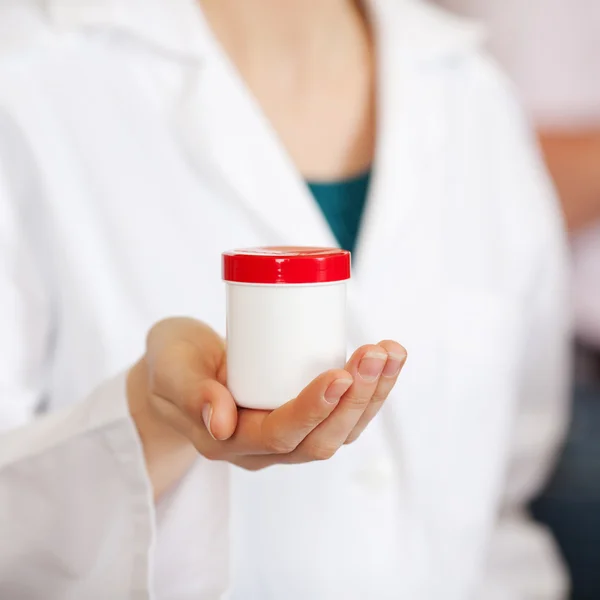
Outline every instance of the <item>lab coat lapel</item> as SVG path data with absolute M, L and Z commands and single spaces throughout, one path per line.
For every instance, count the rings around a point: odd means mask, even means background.
M 397 595 L 414 599 L 427 597 L 428 561 L 431 543 L 426 535 L 417 501 L 421 497 L 435 498 L 442 488 L 430 476 L 430 465 L 436 458 L 430 452 L 431 409 L 423 404 L 432 394 L 431 366 L 437 359 L 434 324 L 430 318 L 435 315 L 440 269 L 440 247 L 438 199 L 446 131 L 438 104 L 443 101 L 440 92 L 440 78 L 423 76 L 414 61 L 414 47 L 403 48 L 400 40 L 409 23 L 390 15 L 387 7 L 373 1 L 373 21 L 377 31 L 379 92 L 377 149 L 369 200 L 356 253 L 354 288 L 349 306 L 352 325 L 359 336 L 358 343 L 391 337 L 399 339 L 408 349 L 411 358 L 399 381 L 398 397 L 390 398 L 379 420 L 382 432 L 395 458 L 397 476 L 402 493 L 399 497 L 401 515 L 399 535 L 408 542 L 405 547 L 419 550 L 399 557 L 399 566 L 403 571 L 403 587 Z M 405 398 L 402 393 L 404 388 L 418 391 L 415 397 Z M 418 248 L 419 255 L 415 257 L 414 248 Z
M 434 173 L 429 177 L 422 175 L 430 164 L 437 168 L 445 164 L 446 114 L 438 108 L 442 94 L 443 78 L 434 76 L 439 63 L 481 42 L 482 32 L 479 27 L 461 19 L 456 21 L 423 3 L 412 0 L 367 0 L 366 5 L 374 28 L 377 47 L 378 115 L 376 154 L 368 204 L 363 221 L 355 255 L 355 275 L 362 278 L 363 274 L 382 264 L 382 256 L 389 251 L 395 256 L 400 236 L 411 232 L 414 216 L 428 221 L 433 230 L 438 213 L 434 205 L 423 205 L 427 195 L 423 187 L 435 180 Z M 425 256 L 419 254 L 420 269 L 429 262 L 436 248 L 428 247 Z
M 335 238 L 310 192 L 267 119 L 231 64 L 214 43 L 213 48 L 198 71 L 189 76 L 183 98 L 178 129 L 190 158 L 197 169 L 201 169 L 206 177 L 217 180 L 230 192 L 229 198 L 244 208 L 256 221 L 266 240 L 273 244 L 336 246 Z
M 202 14 L 192 2 L 182 2 L 175 12 L 162 0 L 136 0 L 132 5 L 114 0 L 91 0 L 86 7 L 54 0 L 49 0 L 49 15 L 60 28 L 95 27 L 118 27 L 119 31 L 143 40 L 150 40 L 166 59 L 181 63 L 182 81 L 181 101 L 175 108 L 175 124 L 176 134 L 194 170 L 198 171 L 204 181 L 214 182 L 220 196 L 241 207 L 254 218 L 257 228 L 257 238 L 272 244 L 335 246 L 336 242 L 321 212 L 261 110 L 245 87 L 236 71 L 216 42 Z M 140 1 L 144 4 L 143 10 L 135 5 Z M 177 27 L 173 26 L 172 19 L 178 19 Z M 148 16 L 140 20 L 140 14 Z
M 471 541 L 461 539 L 463 522 L 449 533 L 444 527 L 448 520 L 455 524 L 456 512 L 446 510 L 447 502 L 438 502 L 452 489 L 446 464 L 458 469 L 467 446 L 455 445 L 455 438 L 445 433 L 449 419 L 436 419 L 445 398 L 454 410 L 453 418 L 469 419 L 473 397 L 452 391 L 457 386 L 452 368 L 458 360 L 446 365 L 446 357 L 452 355 L 452 348 L 444 347 L 453 337 L 444 333 L 447 323 L 452 323 L 445 286 L 442 210 L 451 177 L 452 140 L 447 115 L 449 96 L 443 64 L 450 55 L 477 41 L 478 29 L 448 26 L 447 22 L 437 31 L 437 14 L 407 0 L 370 0 L 378 45 L 379 108 L 378 144 L 369 202 L 356 254 L 354 292 L 350 305 L 352 323 L 360 343 L 367 341 L 367 336 L 398 338 L 408 349 L 410 358 L 400 380 L 396 396 L 387 403 L 379 421 L 395 458 L 397 475 L 402 491 L 402 530 L 399 534 L 415 552 L 402 556 L 404 596 L 412 598 L 440 597 L 430 567 L 434 563 L 452 564 L 451 554 L 474 553 Z M 468 514 L 481 498 L 464 498 L 461 514 Z M 442 383 L 431 373 L 448 372 L 448 380 Z M 452 551 L 443 546 L 448 537 L 452 537 Z M 403 389 L 413 390 L 411 397 L 403 397 Z M 456 376 L 469 379 L 464 371 Z

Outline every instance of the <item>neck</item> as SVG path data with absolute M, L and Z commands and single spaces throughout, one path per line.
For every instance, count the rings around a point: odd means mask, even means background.
M 232 54 L 243 57 L 244 62 L 261 62 L 267 59 L 271 64 L 276 57 L 286 62 L 293 60 L 303 61 L 315 57 L 322 61 L 345 52 L 350 44 L 355 42 L 357 33 L 366 33 L 365 21 L 357 1 L 347 0 L 200 0 L 205 14 L 217 36 Z

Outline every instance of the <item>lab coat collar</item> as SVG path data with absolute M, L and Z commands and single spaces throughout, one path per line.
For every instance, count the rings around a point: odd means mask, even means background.
M 224 55 L 215 44 L 196 0 L 90 0 L 76 4 L 70 0 L 49 0 L 52 16 L 63 27 L 105 29 L 128 33 L 171 58 L 200 59 L 203 68 L 190 70 L 176 118 L 177 131 L 192 163 L 198 169 L 208 172 L 230 190 L 231 198 L 255 216 L 257 225 L 266 229 L 273 244 L 335 245 L 335 240 L 327 223 L 283 147 Z M 355 265 L 363 265 L 389 242 L 386 223 L 395 222 L 409 214 L 419 194 L 410 190 L 410 173 L 400 174 L 398 166 L 399 156 L 404 150 L 407 156 L 415 152 L 415 148 L 403 148 L 400 141 L 410 124 L 403 121 L 408 117 L 402 107 L 418 87 L 421 102 L 435 102 L 436 88 L 420 90 L 414 76 L 424 64 L 445 64 L 447 60 L 472 51 L 479 41 L 480 33 L 477 27 L 417 0 L 366 0 L 374 26 L 379 66 L 379 127 L 375 166 L 367 211 L 358 242 Z M 404 189 L 402 202 L 388 192 L 392 189 Z M 219 102 L 213 102 L 215 90 L 219 90 Z
M 171 58 L 186 61 L 201 60 L 206 54 L 207 36 L 199 34 L 199 25 L 202 21 L 199 3 L 195 0 L 87 0 L 80 2 L 72 0 L 45 0 L 47 14 L 52 23 L 61 30 L 69 31 L 88 30 L 111 31 L 130 36 Z
M 484 29 L 476 22 L 452 14 L 422 0 L 368 0 L 367 5 L 370 9 L 376 30 L 380 36 L 386 36 L 388 42 L 409 61 L 419 64 L 440 62 L 471 52 L 480 46 L 484 38 Z
M 81 3 L 70 0 L 46 0 L 48 14 L 57 27 L 68 29 L 94 28 L 114 30 L 129 34 L 149 43 L 157 49 L 174 57 L 189 60 L 202 58 L 208 49 L 208 36 L 202 34 L 200 12 L 198 0 L 87 0 Z M 420 0 L 366 0 L 366 4 L 378 30 L 386 33 L 392 43 L 405 52 L 407 58 L 418 63 L 444 60 L 452 56 L 472 50 L 483 39 L 483 30 L 478 24 L 449 14 Z

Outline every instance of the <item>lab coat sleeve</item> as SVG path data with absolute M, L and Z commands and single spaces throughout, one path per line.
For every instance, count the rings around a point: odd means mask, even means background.
M 533 521 L 526 508 L 528 504 L 542 489 L 552 471 L 561 448 L 569 417 L 570 347 L 570 318 L 565 261 L 561 231 L 549 232 L 547 243 L 541 246 L 537 276 L 532 281 L 529 311 L 530 325 L 523 351 L 525 368 L 521 385 L 520 403 L 512 435 L 504 486 L 495 526 L 491 532 L 487 549 L 485 582 L 474 596 L 480 600 L 504 600 L 508 598 L 560 600 L 568 596 L 568 575 L 557 551 L 550 532 Z
M 50 349 L 52 328 L 51 306 L 41 267 L 37 262 L 29 240 L 22 226 L 26 211 L 26 197 L 31 190 L 25 176 L 21 177 L 15 155 L 11 156 L 12 148 L 7 120 L 0 117 L 0 431 L 23 425 L 29 421 L 42 404 L 45 372 L 44 367 Z
M 15 122 L 0 112 L 0 598 L 8 600 L 130 599 L 147 599 L 149 557 L 154 519 L 152 495 L 136 430 L 128 414 L 123 375 L 102 386 L 86 400 L 66 410 L 39 417 L 43 403 L 52 351 L 53 326 L 52 291 L 47 269 L 39 257 L 44 233 L 36 201 L 40 196 L 36 187 L 35 163 L 28 154 Z
M 521 250 L 514 260 L 514 270 L 522 269 L 521 323 L 522 349 L 519 359 L 522 368 L 515 415 L 505 467 L 504 483 L 498 504 L 496 524 L 490 536 L 487 555 L 487 581 L 475 596 L 480 600 L 514 598 L 563 598 L 566 585 L 565 574 L 556 554 L 549 554 L 547 549 L 552 546 L 550 534 L 532 521 L 525 508 L 542 488 L 552 470 L 561 447 L 569 416 L 569 385 L 571 378 L 571 318 L 568 269 L 568 245 L 559 203 L 539 151 L 531 128 L 524 117 L 510 83 L 496 73 L 504 105 L 504 119 L 498 119 L 497 126 L 504 131 L 497 161 L 502 170 L 499 174 L 509 185 L 508 192 L 501 201 L 516 203 L 514 214 L 521 216 L 520 221 L 528 224 L 529 230 L 521 230 L 517 222 L 512 223 L 510 234 L 523 241 Z M 535 589 L 531 589 L 531 573 L 539 573 Z M 524 549 L 525 554 L 519 557 L 514 548 Z M 537 557 L 540 563 L 530 564 L 530 557 Z
M 49 600 L 72 598 L 91 600 L 103 598 L 142 599 L 149 598 L 148 556 L 152 540 L 151 489 L 143 465 L 143 453 L 132 421 L 128 418 L 124 374 L 101 386 L 85 401 L 71 408 L 42 417 L 32 423 L 0 435 L 0 589 L 0 597 L 28 600 L 42 598 Z
M 523 361 L 524 369 L 521 386 L 520 414 L 513 437 L 515 443 L 507 478 L 507 486 L 504 504 L 508 507 L 529 501 L 544 485 L 554 465 L 557 454 L 561 448 L 569 417 L 571 370 L 571 316 L 566 247 L 562 230 L 557 226 L 540 246 L 537 269 L 531 281 L 528 309 L 529 326 L 525 331 L 525 343 L 523 347 Z
M 571 372 L 571 319 L 568 240 L 558 198 L 545 165 L 532 127 L 521 108 L 513 84 L 495 69 L 494 62 L 487 69 L 497 78 L 498 96 L 504 103 L 504 115 L 495 126 L 504 132 L 498 138 L 495 161 L 498 165 L 498 177 L 507 183 L 499 202 L 513 204 L 506 235 L 519 240 L 516 253 L 510 260 L 518 282 L 522 348 L 520 362 L 522 366 L 516 424 L 507 478 L 507 487 L 503 502 L 507 507 L 529 501 L 544 483 L 561 443 L 568 419 L 569 387 Z

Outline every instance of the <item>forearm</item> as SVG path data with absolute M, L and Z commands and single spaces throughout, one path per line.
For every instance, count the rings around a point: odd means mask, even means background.
M 600 219 L 600 128 L 579 132 L 562 132 L 544 131 L 540 132 L 540 142 L 547 164 L 560 196 L 567 225 L 570 231 L 574 231 Z

